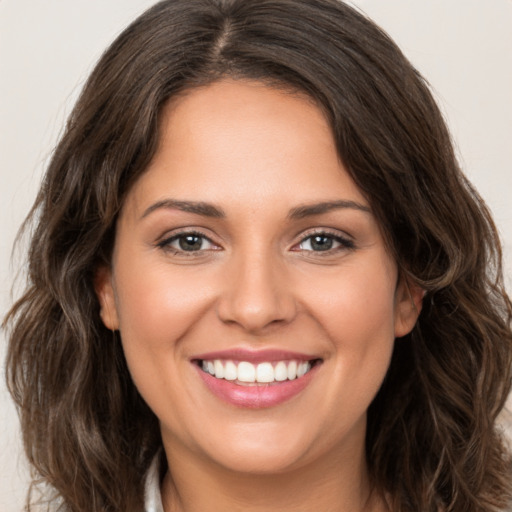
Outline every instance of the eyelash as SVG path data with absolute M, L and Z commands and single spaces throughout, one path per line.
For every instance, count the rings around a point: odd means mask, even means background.
M 315 237 L 322 237 L 330 239 L 335 242 L 339 243 L 339 247 L 326 249 L 326 250 L 315 251 L 311 250 L 305 252 L 315 253 L 319 255 L 323 255 L 327 256 L 342 251 L 352 250 L 355 249 L 355 243 L 350 239 L 342 236 L 338 233 L 334 233 L 328 230 L 322 230 L 313 231 L 308 233 L 301 239 L 299 243 L 293 247 L 297 247 L 303 244 L 309 240 L 311 245 L 311 240 Z M 300 248 L 295 250 L 300 252 Z
M 355 249 L 355 245 L 353 241 L 338 234 L 333 233 L 327 230 L 320 230 L 309 233 L 301 239 L 299 243 L 293 246 L 299 249 L 291 248 L 295 252 L 305 251 L 304 252 L 316 253 L 319 255 L 330 255 L 345 250 L 351 250 Z M 158 242 L 156 246 L 162 250 L 171 252 L 176 255 L 181 255 L 189 257 L 197 256 L 213 249 L 202 249 L 189 251 L 172 247 L 171 244 L 180 240 L 186 237 L 196 237 L 208 242 L 214 246 L 218 247 L 212 240 L 200 232 L 192 230 L 193 231 L 184 231 L 173 234 L 173 235 Z M 339 244 L 339 247 L 331 248 L 317 251 L 300 249 L 300 246 L 309 240 L 311 245 L 311 240 L 315 237 L 323 237 L 331 240 Z
M 206 250 L 212 250 L 210 249 L 202 249 L 195 251 L 188 251 L 183 249 L 179 249 L 171 246 L 172 243 L 184 238 L 189 237 L 195 237 L 199 238 L 203 241 L 206 241 L 215 246 L 215 244 L 206 236 L 202 233 L 194 230 L 190 231 L 186 230 L 173 234 L 173 235 L 162 240 L 156 244 L 162 250 L 171 252 L 177 255 L 184 255 L 193 257 L 204 252 Z

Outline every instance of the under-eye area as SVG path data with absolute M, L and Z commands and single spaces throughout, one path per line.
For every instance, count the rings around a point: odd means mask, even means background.
M 322 359 L 317 358 L 305 361 L 301 360 L 287 360 L 268 362 L 261 362 L 256 364 L 246 361 L 238 361 L 218 359 L 209 360 L 201 359 L 194 360 L 194 363 L 198 365 L 204 372 L 209 374 L 218 379 L 224 379 L 240 385 L 255 384 L 270 384 L 294 380 L 302 377 L 309 372 L 316 366 L 322 363 Z

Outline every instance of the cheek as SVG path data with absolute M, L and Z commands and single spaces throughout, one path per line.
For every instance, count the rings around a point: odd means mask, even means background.
M 392 265 L 385 261 L 380 263 L 369 261 L 374 264 L 348 266 L 338 271 L 335 275 L 327 276 L 321 285 L 310 291 L 309 305 L 317 310 L 315 315 L 330 333 L 332 338 L 343 340 L 345 344 L 361 346 L 361 342 L 371 343 L 380 339 L 379 333 L 383 334 L 385 338 L 394 338 L 394 299 L 396 284 L 396 273 Z
M 376 264 L 347 267 L 325 282 L 322 293 L 318 292 L 309 304 L 315 311 L 314 316 L 326 333 L 332 344 L 334 354 L 332 362 L 336 367 L 332 390 L 342 390 L 338 400 L 351 403 L 355 409 L 366 408 L 378 390 L 388 369 L 394 343 L 394 299 L 396 283 L 396 274 L 393 266 L 385 260 Z M 351 389 L 348 396 L 343 390 Z
M 120 324 L 120 332 L 124 352 L 131 376 L 138 390 L 159 418 L 167 418 L 167 423 L 175 424 L 181 421 L 177 416 L 168 417 L 170 403 L 179 408 L 194 406 L 194 398 L 186 395 L 190 374 L 182 370 L 189 364 L 187 354 L 191 349 L 186 341 L 194 336 L 195 331 L 201 323 L 201 319 L 210 307 L 215 284 L 204 278 L 203 283 L 191 275 L 190 269 L 174 268 L 164 263 L 151 265 L 146 261 L 134 261 L 126 251 L 116 266 L 116 300 Z M 144 271 L 133 271 L 143 267 Z
M 117 287 L 117 303 L 122 335 L 127 343 L 142 344 L 146 347 L 174 348 L 171 342 L 179 341 L 195 324 L 195 320 L 201 316 L 211 302 L 214 286 L 210 279 L 196 279 L 190 269 L 184 270 L 179 268 L 174 271 L 163 263 L 150 268 L 146 265 L 143 272 L 134 273 L 130 265 L 120 265 L 116 273 L 117 281 L 123 285 Z

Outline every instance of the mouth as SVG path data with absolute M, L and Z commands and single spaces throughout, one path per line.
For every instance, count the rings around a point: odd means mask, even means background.
M 246 361 L 229 360 L 217 358 L 215 359 L 198 359 L 194 361 L 203 372 L 208 374 L 217 379 L 223 379 L 241 386 L 251 386 L 274 384 L 295 380 L 301 378 L 308 373 L 317 365 L 321 363 L 321 359 L 317 358 L 308 360 L 301 360 L 297 359 L 273 361 L 264 361 L 257 363 Z
M 258 351 L 238 350 L 220 352 L 200 355 L 191 360 L 197 370 L 199 376 L 211 393 L 221 400 L 237 407 L 255 409 L 266 408 L 276 406 L 300 394 L 309 384 L 317 373 L 324 359 L 290 352 L 267 350 Z

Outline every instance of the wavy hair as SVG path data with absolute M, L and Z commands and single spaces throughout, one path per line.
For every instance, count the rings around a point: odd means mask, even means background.
M 495 421 L 511 388 L 512 336 L 512 305 L 503 288 L 500 242 L 487 208 L 459 169 L 447 128 L 425 81 L 385 33 L 363 15 L 338 0 L 166 0 L 155 5 L 128 27 L 103 55 L 86 84 L 52 158 L 26 226 L 31 224 L 27 288 L 5 319 L 10 333 L 7 361 L 7 383 L 19 409 L 25 449 L 34 472 L 34 486 L 43 483 L 53 489 L 63 510 L 75 512 L 141 511 L 144 474 L 161 445 L 158 422 L 133 385 L 117 335 L 103 326 L 93 285 L 95 268 L 110 261 L 117 217 L 128 190 L 147 167 L 157 148 L 162 107 L 176 95 L 225 77 L 249 79 L 306 93 L 321 107 L 330 123 L 341 160 L 372 206 L 402 276 L 427 291 L 422 312 L 413 333 L 397 341 L 388 374 L 368 413 L 366 451 L 374 486 L 389 497 L 390 510 L 408 512 L 501 511 L 511 499 L 510 457 Z

